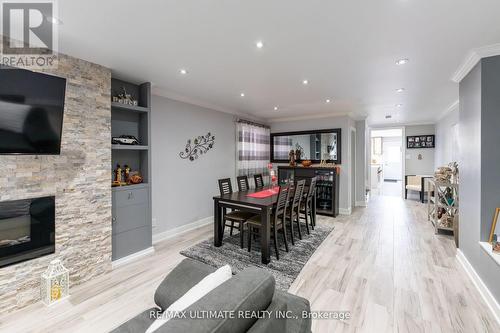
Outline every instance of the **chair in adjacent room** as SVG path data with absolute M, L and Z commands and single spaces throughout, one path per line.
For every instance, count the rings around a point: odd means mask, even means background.
M 433 178 L 432 176 L 424 175 L 406 175 L 405 178 L 405 199 L 407 199 L 408 194 L 408 190 L 419 192 L 419 197 L 421 202 L 424 203 L 425 195 L 428 189 L 428 183 L 424 181 L 427 178 Z
M 224 209 L 222 217 L 224 225 L 224 231 L 226 226 L 230 227 L 230 236 L 232 236 L 234 227 L 240 232 L 240 245 L 243 249 L 243 244 L 244 226 L 245 222 L 250 218 L 254 216 L 252 213 L 235 210 L 228 212 Z M 218 180 L 219 185 L 220 195 L 230 194 L 233 192 L 230 178 L 223 179 Z M 225 223 L 230 221 L 230 224 Z
M 276 257 L 279 261 L 278 233 L 281 229 L 286 252 L 289 252 L 288 244 L 285 220 L 286 218 L 286 213 L 289 201 L 290 193 L 290 188 L 286 184 L 280 187 L 277 201 L 270 218 L 271 224 L 271 234 L 273 238 Z M 246 223 L 248 230 L 248 250 L 250 253 L 251 249 L 252 235 L 259 233 L 262 226 L 260 215 L 256 215 L 248 220 Z
M 264 183 L 262 174 L 255 174 L 254 177 L 255 184 L 255 188 L 260 188 L 264 186 Z
M 291 235 L 291 239 L 292 245 L 295 245 L 294 240 L 294 228 L 293 224 L 296 222 L 298 230 L 299 239 L 302 240 L 302 236 L 300 224 L 300 205 L 303 199 L 303 192 L 305 185 L 306 179 L 295 182 L 294 187 L 294 193 L 293 198 L 291 201 L 291 206 L 287 210 L 286 214 L 286 218 L 289 222 L 290 229 Z

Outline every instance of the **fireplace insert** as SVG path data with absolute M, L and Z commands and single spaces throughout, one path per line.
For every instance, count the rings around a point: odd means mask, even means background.
M 2 267 L 54 253 L 55 249 L 55 196 L 39 198 L 0 202 L 0 267 Z

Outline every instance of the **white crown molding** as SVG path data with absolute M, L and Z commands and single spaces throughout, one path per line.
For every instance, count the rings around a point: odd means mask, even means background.
M 268 118 L 266 122 L 273 123 L 292 121 L 308 120 L 313 119 L 320 119 L 336 117 L 344 117 L 346 116 L 351 117 L 351 113 L 321 113 L 319 114 L 306 115 L 296 116 L 284 117 Z
M 428 121 L 424 122 L 406 122 L 402 123 L 390 124 L 372 125 L 368 126 L 370 129 L 376 129 L 374 130 L 381 129 L 393 129 L 397 128 L 397 129 L 406 127 L 407 126 L 422 126 L 431 125 L 435 125 L 437 124 L 433 121 Z
M 258 122 L 264 122 L 265 120 L 244 112 L 237 111 L 220 106 L 212 103 L 206 102 L 202 100 L 186 96 L 172 92 L 157 88 L 153 86 L 152 89 L 152 95 L 163 97 L 173 100 L 193 105 L 204 108 L 221 112 L 234 115 L 250 120 Z
M 437 121 L 439 121 L 441 120 L 447 115 L 451 112 L 459 108 L 459 100 L 457 100 L 447 107 L 444 112 L 443 112 L 438 116 Z
M 473 49 L 468 52 L 463 62 L 459 67 L 456 72 L 452 75 L 451 80 L 458 83 L 470 72 L 479 61 L 483 58 L 500 55 L 500 43 L 498 43 Z

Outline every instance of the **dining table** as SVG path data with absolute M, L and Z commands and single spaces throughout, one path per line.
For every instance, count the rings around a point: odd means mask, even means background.
M 264 265 L 270 263 L 270 252 L 271 222 L 270 218 L 273 208 L 277 201 L 278 193 L 269 196 L 261 197 L 254 197 L 253 195 L 258 192 L 268 191 L 274 188 L 271 186 L 264 186 L 264 187 L 226 194 L 213 197 L 214 203 L 214 246 L 219 247 L 223 245 L 224 223 L 223 216 L 228 209 L 236 210 L 253 213 L 260 216 L 262 225 L 260 236 L 261 261 Z M 313 196 L 312 210 L 314 221 L 316 214 L 316 200 Z

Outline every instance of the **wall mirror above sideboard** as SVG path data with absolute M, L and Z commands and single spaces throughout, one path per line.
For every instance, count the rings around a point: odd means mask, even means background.
M 285 163 L 289 161 L 289 153 L 292 148 L 295 152 L 298 148 L 301 152 L 301 160 L 310 160 L 314 163 L 320 163 L 322 159 L 330 163 L 341 164 L 341 128 L 338 129 L 316 130 L 293 132 L 271 133 L 271 161 L 274 163 Z

